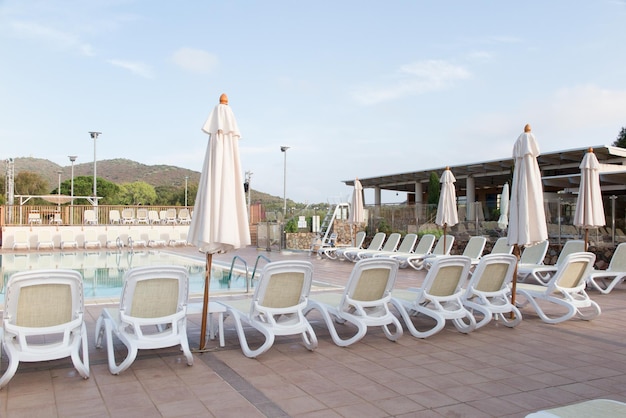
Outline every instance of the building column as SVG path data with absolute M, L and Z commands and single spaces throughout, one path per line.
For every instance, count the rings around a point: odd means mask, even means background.
M 381 204 L 381 188 L 379 187 L 375 187 L 374 190 L 374 205 L 376 206 L 380 206 Z
M 475 220 L 475 204 L 474 206 L 475 198 L 475 182 L 474 177 L 468 176 L 466 180 L 466 221 L 470 221 Z

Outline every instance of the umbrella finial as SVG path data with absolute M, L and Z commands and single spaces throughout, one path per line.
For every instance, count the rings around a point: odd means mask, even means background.
M 221 105 L 222 104 L 228 105 L 228 97 L 224 92 L 220 97 L 219 101 Z
M 531 126 L 528 124 L 526 124 L 524 128 L 524 132 L 531 132 Z
M 593 153 L 594 151 L 592 147 L 589 147 L 588 152 Z
M 445 170 L 450 170 L 450 167 L 448 166 L 446 166 Z

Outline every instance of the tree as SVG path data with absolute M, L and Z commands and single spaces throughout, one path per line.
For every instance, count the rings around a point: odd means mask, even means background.
M 33 172 L 24 171 L 18 173 L 15 177 L 15 182 L 14 186 L 16 195 L 43 195 L 48 194 L 48 183 L 45 178 L 38 174 Z
M 431 172 L 429 180 L 428 189 L 428 204 L 438 204 L 439 200 L 441 184 L 440 186 L 440 180 L 436 172 Z
M 146 182 L 140 181 L 129 183 L 125 183 L 120 186 L 121 191 L 119 198 L 123 204 L 140 205 L 153 205 L 157 200 L 157 195 L 154 187 Z
M 620 132 L 615 140 L 612 145 L 617 147 L 626 148 L 626 127 L 622 127 Z
M 120 187 L 116 184 L 101 178 L 97 178 L 97 193 L 100 198 L 98 204 L 119 204 L 119 199 Z M 74 196 L 93 196 L 93 176 L 79 176 L 74 178 Z M 75 199 L 74 204 L 77 205 L 90 205 L 91 203 L 85 199 Z M 63 183 L 60 190 L 64 190 Z

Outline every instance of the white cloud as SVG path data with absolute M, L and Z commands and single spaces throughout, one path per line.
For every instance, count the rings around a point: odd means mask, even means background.
M 77 51 L 86 56 L 91 56 L 95 55 L 92 46 L 83 42 L 71 34 L 38 24 L 34 22 L 16 21 L 11 26 L 15 33 L 23 37 L 32 39 L 53 45 L 58 48 Z
M 190 48 L 182 48 L 174 53 L 173 60 L 176 65 L 185 70 L 196 73 L 205 74 L 209 74 L 218 66 L 219 62 L 218 58 L 214 55 L 208 52 L 202 50 Z
M 111 59 L 106 61 L 114 66 L 122 68 L 128 70 L 133 73 L 142 77 L 146 78 L 151 79 L 155 78 L 154 75 L 149 67 L 142 63 Z
M 359 88 L 354 94 L 355 99 L 362 104 L 370 105 L 403 97 L 417 95 L 432 91 L 442 90 L 448 88 L 456 81 L 470 78 L 471 74 L 463 67 L 454 65 L 442 60 L 427 60 L 401 66 L 394 76 L 395 81 L 388 86 L 378 87 L 367 87 Z

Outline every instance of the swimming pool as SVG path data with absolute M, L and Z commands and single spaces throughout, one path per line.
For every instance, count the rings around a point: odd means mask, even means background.
M 0 254 L 0 269 L 2 273 L 2 284 L 0 291 L 0 298 L 4 301 L 4 290 L 9 277 L 16 272 L 37 269 L 71 269 L 83 274 L 85 301 L 103 298 L 118 298 L 121 293 L 124 273 L 130 268 L 141 266 L 166 264 L 183 266 L 189 271 L 190 283 L 190 296 L 203 294 L 204 287 L 205 261 L 165 251 L 98 251 L 96 252 L 61 252 L 39 253 L 18 253 Z M 246 272 L 240 269 L 234 269 L 229 279 L 230 267 L 217 263 L 213 263 L 211 273 L 210 292 L 240 292 L 246 290 Z

